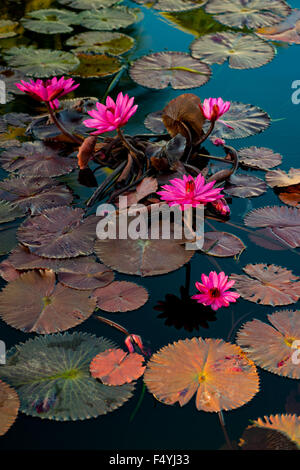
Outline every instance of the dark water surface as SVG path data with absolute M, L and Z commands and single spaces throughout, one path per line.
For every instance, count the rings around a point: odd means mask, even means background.
M 131 423 L 130 418 L 138 402 L 142 389 L 141 379 L 137 385 L 133 398 L 119 409 L 105 416 L 80 422 L 56 422 L 34 418 L 20 414 L 14 426 L 0 440 L 0 449 L 197 449 L 219 449 L 224 443 L 224 437 L 216 414 L 197 411 L 193 399 L 184 407 L 162 405 L 146 392 L 141 407 Z M 212 67 L 213 76 L 205 86 L 191 91 L 202 98 L 220 96 L 225 100 L 255 104 L 269 113 L 273 121 L 271 126 L 264 133 L 245 139 L 231 141 L 236 148 L 252 146 L 268 147 L 283 155 L 282 169 L 287 170 L 291 167 L 298 167 L 300 143 L 299 120 L 300 105 L 293 105 L 291 99 L 293 80 L 300 80 L 299 57 L 300 46 L 289 46 L 282 43 L 277 48 L 277 55 L 270 64 L 251 70 L 234 70 L 225 65 Z M 169 274 L 151 278 L 142 278 L 117 274 L 117 280 L 131 280 L 147 287 L 151 297 L 144 307 L 136 311 L 112 316 L 130 331 L 141 335 L 153 352 L 167 344 L 182 339 L 198 336 L 234 340 L 239 323 L 228 339 L 233 324 L 243 315 L 247 321 L 254 318 L 265 320 L 267 314 L 277 310 L 242 300 L 230 307 L 218 310 L 215 322 L 209 322 L 209 328 L 201 327 L 191 332 L 166 325 L 165 321 L 153 307 L 168 294 L 179 295 L 180 286 L 185 284 L 186 267 Z M 290 397 L 296 393 L 299 381 L 281 377 L 259 369 L 260 391 L 249 403 L 235 410 L 224 413 L 230 439 L 237 441 L 250 420 L 266 415 L 290 412 L 300 414 L 300 397 L 298 388 L 298 402 L 292 409 Z M 178 29 L 153 10 L 142 7 L 145 18 L 133 30 L 133 35 L 137 40 L 137 46 L 133 56 L 138 57 L 153 51 L 171 50 L 188 52 L 190 44 L 194 36 Z M 274 251 L 266 250 L 251 243 L 246 232 L 228 226 L 227 230 L 241 237 L 247 247 L 239 259 L 216 259 L 220 266 L 226 273 L 241 273 L 242 267 L 249 263 L 272 263 L 291 269 L 296 274 L 300 273 L 298 256 L 290 251 Z M 157 91 L 136 86 L 129 78 L 124 77 L 114 94 L 121 89 L 135 97 L 140 108 L 128 125 L 128 133 L 145 130 L 142 123 L 148 113 L 161 109 L 168 101 L 182 93 L 169 88 Z M 231 207 L 231 221 L 241 223 L 241 216 L 252 208 L 280 203 L 270 188 L 264 198 L 251 198 L 250 206 L 247 199 L 234 198 Z M 92 317 L 75 329 L 110 338 L 122 346 L 123 337 L 117 332 Z M 216 269 L 212 258 L 196 253 L 191 262 L 191 294 L 195 292 L 193 285 L 200 277 L 201 273 Z M 8 348 L 31 337 L 1 322 L 0 337 L 5 340 Z M 77 96 L 102 96 L 106 81 L 86 80 L 77 91 Z M 24 111 L 25 101 L 19 97 L 12 103 L 7 105 L 5 111 Z M 171 324 L 178 313 L 174 311 L 169 320 Z M 290 6 L 297 7 L 297 1 L 290 1 Z M 11 17 L 17 17 L 11 6 Z M 296 310 L 299 306 L 295 304 L 289 308 Z M 179 315 L 186 316 L 187 312 L 182 310 Z M 20 9 L 28 2 L 20 2 Z M 127 2 L 131 6 L 137 7 L 135 3 Z M 3 12 L 8 4 L 4 1 Z M 263 177 L 263 173 L 255 175 Z

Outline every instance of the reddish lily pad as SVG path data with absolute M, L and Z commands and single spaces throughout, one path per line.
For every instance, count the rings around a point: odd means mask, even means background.
M 24 212 L 13 204 L 4 201 L 0 201 L 0 224 L 10 222 L 18 218 L 20 218 L 24 217 Z
M 90 291 L 84 291 L 74 290 L 59 284 L 55 285 L 55 273 L 49 270 L 47 271 L 33 271 L 23 274 L 17 279 L 11 282 L 4 288 L 0 294 L 0 315 L 3 320 L 10 325 L 25 332 L 34 332 L 42 334 L 47 334 L 66 330 L 80 324 L 92 314 L 96 306 L 96 302 L 94 298 L 90 297 Z
M 135 61 L 130 69 L 130 75 L 133 80 L 140 85 L 151 88 L 158 89 L 163 89 L 170 85 L 175 89 L 185 89 L 199 87 L 205 84 L 210 79 L 211 73 L 209 66 L 185 53 L 169 51 L 167 52 L 160 52 L 145 56 Z
M 68 188 L 49 178 L 43 177 L 13 177 L 0 181 L 0 199 L 11 202 L 18 208 L 24 211 L 29 212 L 33 215 L 38 214 L 47 209 L 66 205 L 72 203 L 73 196 Z
M 299 355 L 297 349 L 300 349 L 300 311 L 294 311 L 287 310 L 276 312 L 268 316 L 269 324 L 256 319 L 248 322 L 238 331 L 237 338 L 237 343 L 246 353 L 249 358 L 257 365 L 273 373 L 283 376 L 295 379 L 300 379 L 300 368 L 298 362 L 293 360 L 295 353 L 300 357 L 300 350 Z
M 82 263 L 77 267 L 75 262 L 74 265 L 74 271 L 59 272 L 58 279 L 62 284 L 66 286 L 74 289 L 85 290 L 93 290 L 98 288 L 102 288 L 106 286 L 111 283 L 114 279 L 114 274 L 112 270 L 104 265 L 100 263 L 96 262 L 93 263 L 90 262 Z
M 267 186 L 265 182 L 261 179 L 256 177 L 245 174 L 233 174 L 229 179 L 224 189 L 224 192 L 232 196 L 243 198 L 247 198 L 260 196 L 267 191 Z
M 76 159 L 67 158 L 60 155 L 55 151 L 41 142 L 26 142 L 19 146 L 5 151 L 1 154 L 0 163 L 5 170 L 11 172 L 19 171 L 20 175 L 27 176 L 54 177 L 69 173 L 77 167 L 77 163 Z
M 293 9 L 290 15 L 286 17 L 283 21 L 272 26 L 259 28 L 256 32 L 257 35 L 271 41 L 279 41 L 286 42 L 290 44 L 300 44 L 300 9 Z
M 274 151 L 268 148 L 263 147 L 259 147 L 251 146 L 253 147 L 244 148 L 239 150 L 238 153 L 240 163 L 244 164 L 250 167 L 256 168 L 258 169 L 267 170 L 281 164 L 282 160 L 282 156 L 278 153 L 274 153 Z
M 248 264 L 243 269 L 246 275 L 231 274 L 230 279 L 235 281 L 235 289 L 245 299 L 259 304 L 276 306 L 292 304 L 298 301 L 300 294 L 300 278 L 296 276 L 288 269 L 274 265 L 260 264 Z
M 14 389 L 4 382 L 0 380 L 0 436 L 4 435 L 14 423 L 17 417 L 20 404 L 17 392 Z
M 125 281 L 116 281 L 106 286 L 95 290 L 93 294 L 97 301 L 97 306 L 104 311 L 113 312 L 124 312 L 138 309 L 146 303 L 148 299 L 148 293 L 145 288 L 134 283 Z
M 21 243 L 28 247 L 31 253 L 50 258 L 70 258 L 82 255 L 87 255 L 93 253 L 93 247 L 96 236 L 96 226 L 99 219 L 94 216 L 90 216 L 84 219 L 84 210 L 79 208 L 63 207 L 44 211 L 41 215 L 28 219 L 21 225 L 18 231 L 18 238 Z
M 109 349 L 97 355 L 92 361 L 90 365 L 90 371 L 92 376 L 101 380 L 102 384 L 115 386 L 130 383 L 143 375 L 146 366 L 142 366 L 144 360 L 143 356 L 137 353 L 131 353 L 129 354 L 121 349 Z
M 206 254 L 218 257 L 226 257 L 239 256 L 246 248 L 243 242 L 236 236 L 230 233 L 224 232 L 214 231 L 209 232 L 205 232 L 204 244 L 202 249 Z
M 284 206 L 275 206 L 271 207 L 267 206 L 262 208 L 256 209 L 248 213 L 244 219 L 245 225 L 252 227 L 260 227 L 258 228 L 266 227 L 272 237 L 279 241 L 291 248 L 296 248 L 300 246 L 300 210 L 296 208 L 291 208 Z
M 20 272 L 13 267 L 9 260 L 4 260 L 0 265 L 0 276 L 5 280 L 8 282 L 14 281 L 15 280 L 20 276 Z
M 300 184 L 296 185 L 295 185 L 284 188 L 284 190 L 279 193 L 278 196 L 281 201 L 286 204 L 300 209 Z

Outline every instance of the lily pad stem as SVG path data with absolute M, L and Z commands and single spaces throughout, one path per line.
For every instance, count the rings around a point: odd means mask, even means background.
M 79 145 L 80 145 L 83 143 L 84 139 L 80 137 L 78 137 L 69 132 L 59 121 L 55 113 L 49 104 L 50 103 L 47 103 L 47 107 L 51 118 L 53 122 L 57 127 L 64 135 L 70 139 L 75 143 Z

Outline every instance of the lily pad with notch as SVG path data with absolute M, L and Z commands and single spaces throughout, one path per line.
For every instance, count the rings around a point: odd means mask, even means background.
M 138 18 L 134 10 L 123 6 L 105 8 L 98 10 L 88 10 L 83 12 L 78 15 L 80 22 L 81 26 L 91 30 L 108 31 L 117 30 L 122 28 L 126 28 L 131 25 L 132 25 L 138 21 Z
M 79 59 L 80 63 L 78 67 L 72 72 L 72 76 L 84 78 L 99 78 L 108 76 L 112 75 L 116 73 L 120 70 L 122 66 L 122 62 L 118 57 L 107 54 L 102 54 L 96 52 L 93 46 L 88 49 L 83 50 L 79 51 L 74 51 L 75 55 Z
M 258 169 L 267 170 L 276 166 L 280 165 L 282 161 L 282 157 L 280 153 L 276 153 L 271 149 L 263 147 L 250 146 L 252 147 L 243 148 L 238 151 L 239 162 L 247 166 Z
M 134 283 L 125 281 L 115 281 L 107 286 L 96 289 L 93 294 L 97 301 L 97 306 L 102 310 L 109 312 L 125 312 L 138 309 L 146 303 L 148 299 L 148 293 L 145 288 Z
M 4 382 L 0 380 L 0 436 L 3 436 L 8 431 L 15 421 L 17 417 L 20 404 L 19 398 L 17 393 L 14 389 Z
M 87 48 L 91 48 L 97 53 L 106 53 L 117 56 L 129 51 L 134 45 L 135 41 L 133 38 L 123 33 L 106 31 L 91 31 L 78 34 L 70 38 L 66 41 L 66 45 L 76 47 L 76 48 L 71 50 L 74 52 L 80 52 L 86 50 Z
M 267 191 L 268 187 L 266 183 L 260 178 L 252 176 L 245 174 L 235 174 L 230 176 L 224 187 L 224 192 L 232 196 L 243 198 L 257 197 L 263 194 Z
M 144 361 L 144 357 L 140 354 L 134 352 L 129 354 L 121 349 L 111 348 L 97 355 L 92 361 L 90 365 L 90 369 L 91 375 L 95 378 L 100 379 L 102 383 L 111 386 L 115 386 L 122 385 L 126 383 L 130 383 L 142 376 L 146 367 L 142 365 Z
M 42 9 L 27 13 L 25 18 L 21 20 L 23 26 L 28 29 L 37 33 L 48 34 L 54 34 L 69 33 L 73 31 L 73 29 L 70 25 L 78 24 L 78 15 L 73 12 L 65 10 L 51 9 Z
M 207 254 L 212 256 L 221 257 L 228 257 L 239 256 L 246 248 L 246 247 L 240 238 L 230 233 L 218 231 L 209 231 L 205 232 L 204 243 L 202 250 Z
M 196 59 L 192 58 L 189 54 L 178 52 L 169 51 L 167 52 L 159 52 L 142 57 L 134 62 L 129 71 L 131 78 L 137 83 L 145 87 L 156 89 L 162 89 L 166 88 L 170 85 L 173 89 L 186 89 L 199 87 L 207 83 L 211 76 L 211 71 L 208 65 Z
M 107 414 L 123 405 L 132 395 L 134 384 L 128 384 L 114 387 L 106 386 L 90 376 L 89 365 L 93 358 L 99 353 L 116 346 L 110 340 L 81 332 L 74 333 L 56 334 L 36 337 L 20 344 L 8 351 L 7 358 L 7 364 L 0 369 L 0 377 L 16 389 L 20 398 L 22 412 L 32 416 L 60 421 L 71 421 L 87 419 Z

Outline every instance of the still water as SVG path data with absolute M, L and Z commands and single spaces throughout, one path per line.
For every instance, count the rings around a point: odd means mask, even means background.
M 117 410 L 104 416 L 80 422 L 55 422 L 31 417 L 20 414 L 14 426 L 0 440 L 0 449 L 217 449 L 224 445 L 224 437 L 216 414 L 196 411 L 193 398 L 185 407 L 162 405 L 147 392 L 137 413 L 131 418 L 142 392 L 142 380 L 137 385 L 134 397 Z M 201 98 L 219 96 L 226 100 L 253 104 L 263 109 L 271 116 L 272 124 L 264 133 L 232 142 L 236 148 L 249 147 L 253 145 L 270 148 L 283 155 L 283 162 L 280 167 L 284 170 L 298 166 L 300 142 L 299 123 L 300 105 L 294 105 L 291 100 L 292 90 L 291 85 L 294 80 L 300 80 L 299 59 L 299 46 L 276 43 L 277 53 L 273 61 L 262 67 L 250 70 L 231 70 L 227 64 L 212 66 L 213 75 L 210 81 L 203 87 L 191 90 Z M 154 307 L 168 294 L 179 295 L 181 286 L 186 283 L 186 266 L 169 274 L 151 278 L 142 278 L 117 274 L 117 280 L 129 280 L 142 285 L 149 291 L 150 299 L 143 307 L 136 311 L 113 316 L 130 331 L 141 335 L 152 352 L 176 340 L 200 336 L 233 341 L 240 324 L 233 326 L 242 316 L 246 320 L 258 318 L 264 321 L 267 314 L 276 310 L 240 299 L 238 303 L 217 312 L 215 321 L 208 322 L 208 328 L 199 325 L 199 330 L 188 331 L 173 325 L 177 312 L 170 313 L 167 322 Z M 234 442 L 238 440 L 251 419 L 278 413 L 300 413 L 300 392 L 298 381 L 281 377 L 259 369 L 260 391 L 249 403 L 235 410 L 224 413 L 229 436 Z M 156 11 L 141 6 L 145 18 L 134 27 L 128 30 L 137 41 L 136 47 L 129 60 L 151 53 L 167 50 L 188 52 L 190 44 L 194 38 L 193 34 L 180 30 Z M 241 273 L 241 268 L 248 263 L 272 263 L 291 269 L 296 274 L 300 274 L 298 257 L 289 250 L 275 251 L 267 250 L 252 243 L 245 232 L 231 226 L 229 231 L 239 236 L 247 247 L 238 260 L 232 258 L 216 259 L 225 273 Z M 139 86 L 124 75 L 114 93 L 122 90 L 135 97 L 140 109 L 131 120 L 127 128 L 128 133 L 146 132 L 142 122 L 147 114 L 163 108 L 166 103 L 183 92 L 169 87 L 163 90 L 153 90 Z M 110 338 L 118 344 L 122 345 L 122 338 L 119 333 L 92 317 L 75 329 Z M 197 253 L 191 261 L 191 271 L 190 292 L 194 294 L 194 284 L 200 277 L 201 273 L 216 269 L 211 258 Z M 240 223 L 242 215 L 253 208 L 263 206 L 260 198 L 244 199 L 234 198 L 231 207 L 231 221 Z M 5 340 L 8 348 L 35 335 L 28 335 L 12 328 L 1 321 L 0 338 Z M 80 89 L 80 95 L 101 97 L 109 80 L 83 80 Z M 0 16 L 8 13 L 13 20 L 21 17 L 28 2 L 8 2 L 1 0 Z M 4 112 L 25 111 L 27 101 L 19 98 L 0 109 Z M 262 201 L 264 206 L 279 204 L 276 196 L 270 188 Z M 40 46 L 54 48 L 51 37 L 42 37 Z M 298 1 L 290 1 L 290 5 L 296 9 Z M 222 224 L 214 223 L 215 227 L 223 230 Z M 138 7 L 134 2 L 125 2 L 132 7 Z M 92 190 L 83 188 L 87 196 Z M 295 311 L 299 306 L 295 304 L 290 307 Z M 182 310 L 179 315 L 186 316 L 187 312 Z M 263 172 L 257 172 L 256 176 L 263 177 Z M 26 36 L 30 38 L 31 33 L 26 31 Z

